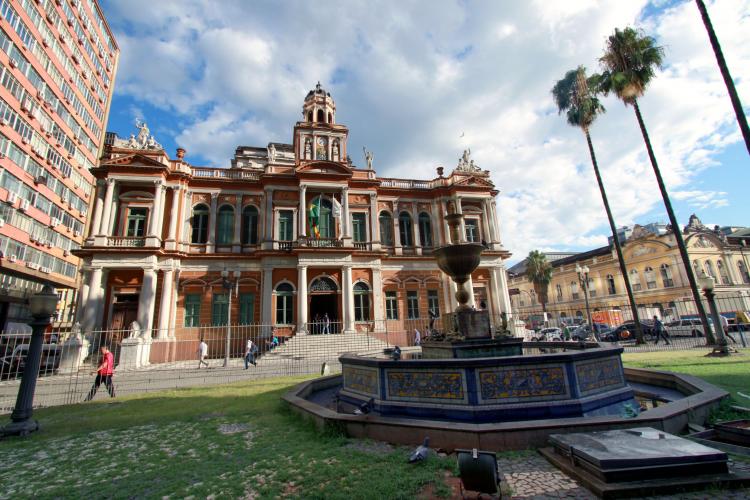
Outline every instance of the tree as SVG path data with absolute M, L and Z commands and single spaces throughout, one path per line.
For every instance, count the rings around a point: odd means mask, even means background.
M 542 306 L 542 310 L 546 313 L 546 306 L 548 299 L 548 288 L 551 281 L 552 269 L 550 263 L 546 260 L 546 256 L 541 252 L 537 250 L 533 250 L 529 254 L 526 260 L 526 276 L 533 284 L 535 292 Z
M 705 27 L 721 73 L 728 91 L 748 152 L 750 154 L 750 128 L 732 78 L 725 60 L 717 37 L 715 33 L 705 5 L 703 0 L 695 0 Z
M 661 174 L 637 100 L 643 95 L 650 81 L 654 78 L 656 69 L 661 67 L 665 50 L 656 44 L 655 39 L 627 26 L 624 30 L 615 29 L 614 34 L 608 37 L 604 54 L 599 60 L 604 70 L 598 81 L 598 89 L 606 95 L 612 92 L 627 105 L 633 106 L 670 222 L 672 231 L 675 237 L 697 310 L 705 331 L 711 332 L 708 321 L 679 225 L 675 216 L 668 193 Z M 711 334 L 708 338 L 710 343 L 715 343 Z
M 558 81 L 552 89 L 552 95 L 560 113 L 566 113 L 568 123 L 573 126 L 580 127 L 586 138 L 594 171 L 612 234 L 620 269 L 624 282 L 636 329 L 636 338 L 639 343 L 643 343 L 643 334 L 634 297 L 616 228 L 600 173 L 590 134 L 590 127 L 598 115 L 606 111 L 599 101 L 595 91 L 598 85 L 599 75 L 593 75 L 587 79 L 584 66 L 567 72 L 564 78 Z

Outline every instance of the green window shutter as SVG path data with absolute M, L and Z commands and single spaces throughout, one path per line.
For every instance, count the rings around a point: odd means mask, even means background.
M 223 326 L 228 324 L 228 308 L 229 304 L 228 299 L 228 294 L 224 293 L 218 293 L 213 295 L 212 308 L 212 326 Z
M 197 327 L 200 323 L 200 316 L 201 294 L 189 294 L 185 296 L 185 310 L 184 327 Z
M 251 293 L 242 293 L 239 295 L 240 313 L 239 311 L 240 319 L 240 324 L 245 325 L 253 324 L 254 316 L 255 295 Z
M 352 215 L 353 237 L 355 242 L 366 242 L 366 214 L 362 213 L 353 213 Z

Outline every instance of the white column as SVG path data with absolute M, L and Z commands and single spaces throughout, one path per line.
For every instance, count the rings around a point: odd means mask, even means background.
M 78 291 L 76 305 L 76 311 L 75 315 L 76 321 L 80 322 L 83 320 L 85 307 L 90 291 L 90 271 L 81 269 L 81 274 L 80 287 Z
M 238 194 L 236 199 L 235 208 L 235 219 L 233 240 L 233 244 L 232 253 L 241 253 L 241 233 L 242 211 L 243 205 L 242 194 Z
M 307 266 L 299 265 L 298 270 L 297 297 L 298 301 L 298 322 L 297 333 L 302 334 L 307 333 L 308 312 L 307 285 Z
M 163 185 L 161 180 L 155 181 L 155 193 L 149 225 L 148 237 L 159 237 L 158 228 L 159 230 L 159 222 L 161 200 L 163 195 L 162 185 Z
M 393 218 L 393 227 L 394 235 L 393 233 L 394 241 L 394 251 L 396 255 L 401 255 L 403 251 L 402 246 L 400 231 L 400 227 L 398 205 L 394 203 Z
M 488 205 L 487 200 L 483 200 L 481 206 L 482 204 L 482 230 L 483 238 L 488 245 L 493 239 L 491 232 L 491 219 L 489 215 Z
M 192 191 L 187 190 L 185 194 L 183 202 L 183 208 L 182 212 L 180 233 L 181 235 L 181 243 L 185 245 L 189 245 L 191 238 L 190 230 L 191 232 L 192 206 Z M 186 248 L 182 249 L 186 251 Z
M 261 309 L 261 323 L 265 326 L 272 324 L 272 298 L 273 286 L 272 279 L 273 267 L 263 268 L 262 286 Z
M 385 318 L 384 311 L 383 289 L 382 280 L 382 273 L 378 264 L 378 267 L 372 267 L 372 276 L 373 318 L 376 323 L 375 327 L 377 332 L 377 328 L 383 328 L 383 322 Z
M 492 199 L 491 205 L 490 203 L 492 217 L 492 221 L 494 229 L 494 240 L 492 241 L 499 243 L 501 240 L 499 225 L 499 220 L 496 205 L 496 201 Z
M 442 221 L 444 236 L 444 244 L 452 244 L 451 240 L 450 231 L 445 215 L 447 214 L 447 202 L 443 200 L 440 203 L 441 208 L 441 212 L 440 220 Z
M 421 248 L 420 235 L 418 220 L 419 215 L 418 204 L 417 202 L 414 202 L 412 206 L 412 227 L 415 251 L 418 253 L 421 253 L 419 249 Z
M 474 295 L 473 284 L 473 280 L 471 276 L 469 276 L 469 280 L 464 285 L 469 292 L 469 300 L 467 304 L 471 307 L 476 308 L 477 308 L 477 306 Z
M 176 249 L 176 242 L 177 226 L 179 214 L 179 195 L 181 188 L 179 185 L 172 187 L 172 205 L 171 207 L 167 243 L 166 249 L 171 250 Z
M 458 306 L 458 303 L 456 298 L 457 286 L 455 282 L 448 277 L 446 277 L 449 283 L 449 287 L 450 307 L 452 312 L 455 311 Z
M 464 243 L 466 242 L 466 237 L 465 222 L 463 217 L 460 222 L 460 237 L 459 242 Z M 456 213 L 463 214 L 462 205 L 462 198 L 456 195 L 454 198 L 455 203 Z
M 170 333 L 170 338 L 175 338 L 176 331 L 177 317 L 177 308 L 179 284 L 179 268 L 180 262 L 178 261 L 174 264 L 178 267 L 174 274 L 173 281 L 173 285 L 170 291 L 171 301 L 171 305 L 170 324 L 172 328 L 169 333 Z
M 106 179 L 106 184 L 107 184 L 102 217 L 98 233 L 100 235 L 109 236 L 108 229 L 109 223 L 111 216 L 115 183 L 115 179 Z
M 379 250 L 381 241 L 380 239 L 379 216 L 377 206 L 377 194 L 373 192 L 370 196 L 370 223 L 371 229 L 370 234 L 371 246 L 373 250 Z
M 97 180 L 95 187 L 95 200 L 92 224 L 89 228 L 89 238 L 92 238 L 98 234 L 101 224 L 103 208 L 103 193 L 101 188 L 103 187 L 104 183 L 103 181 Z
M 162 290 L 161 295 L 159 319 L 157 337 L 160 339 L 165 339 L 169 337 L 170 319 L 171 317 L 172 307 L 175 303 L 172 301 L 173 283 L 174 270 L 170 269 L 163 270 Z
M 96 324 L 98 319 L 97 314 L 100 304 L 103 300 L 103 294 L 102 278 L 103 274 L 101 266 L 90 269 L 89 276 L 89 290 L 84 302 L 84 314 L 82 320 L 82 328 L 84 332 L 89 333 L 95 330 Z
M 342 295 L 344 314 L 344 333 L 355 333 L 354 322 L 354 304 L 353 295 L 352 272 L 351 264 L 342 266 L 343 295 Z
M 156 297 L 156 287 L 157 283 L 156 270 L 152 268 L 144 268 L 143 280 L 139 296 L 138 315 L 138 322 L 142 330 L 149 332 L 148 335 L 150 338 L 154 323 L 154 317 Z
M 209 229 L 208 240 L 207 244 L 206 253 L 214 253 L 215 249 L 216 233 L 217 217 L 218 193 L 212 193 L 211 197 L 209 219 Z
M 116 227 L 117 212 L 119 195 L 121 188 L 119 183 L 114 186 L 114 193 L 110 212 L 110 216 L 108 221 L 101 222 L 106 225 L 106 234 L 110 235 L 114 235 Z
M 506 270 L 502 267 L 494 267 L 491 272 L 491 278 L 493 278 L 496 284 L 499 303 L 499 308 L 500 312 L 511 313 L 511 304 L 510 297 L 508 292 L 507 283 Z
M 156 236 L 161 240 L 163 233 L 164 215 L 164 211 L 166 200 L 166 185 L 162 184 L 156 189 L 160 189 L 160 193 L 158 201 L 157 228 L 157 232 Z
M 264 204 L 265 206 L 263 215 L 264 233 L 262 248 L 265 249 L 273 249 L 273 222 L 274 218 L 273 207 L 273 196 L 274 190 L 270 188 L 265 188 L 265 197 Z
M 306 192 L 307 186 L 304 184 L 300 184 L 299 201 L 299 237 L 307 237 L 306 229 L 307 231 L 306 212 Z
M 350 238 L 350 222 L 349 205 L 348 194 L 349 190 L 348 186 L 342 188 L 341 194 L 342 198 L 342 236 L 346 239 Z

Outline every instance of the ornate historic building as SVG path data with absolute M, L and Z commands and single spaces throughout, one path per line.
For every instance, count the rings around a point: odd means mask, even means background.
M 465 215 L 463 238 L 487 244 L 472 284 L 477 305 L 484 300 L 492 313 L 510 310 L 503 260 L 511 255 L 502 247 L 495 198 L 498 192 L 486 172 L 477 168 L 467 151 L 451 174 L 444 177 L 442 167 L 432 181 L 377 177 L 372 153 L 365 151 L 365 166 L 354 166 L 347 147 L 348 127 L 336 122 L 335 100 L 319 84 L 304 99 L 301 121 L 295 123 L 292 144 L 269 143 L 267 147 L 238 147 L 229 169 L 189 166 L 181 148 L 172 160 L 142 126 L 139 136 L 124 140 L 109 135 L 99 166 L 93 170 L 98 186 L 90 234 L 77 254 L 83 259 L 84 330 L 128 328 L 133 320 L 144 330 L 154 329 L 153 338 L 192 338 L 202 325 L 265 324 L 286 335 L 308 332 L 310 322 L 325 315 L 344 332 L 378 329 L 384 322 L 426 317 L 429 309 L 442 312 L 455 305 L 450 281 L 439 272 L 429 250 L 450 242 L 444 215 L 457 210 Z
M 636 302 L 653 313 L 658 310 L 665 319 L 677 319 L 682 315 L 695 315 L 691 294 L 674 236 L 671 232 L 658 230 L 657 225 L 651 225 L 654 229 L 636 225 L 623 244 L 623 252 Z M 719 308 L 726 313 L 750 310 L 750 230 L 730 228 L 725 232 L 719 228 L 707 228 L 694 214 L 683 231 L 692 266 L 697 277 L 704 273 L 715 278 Z M 549 287 L 547 308 L 553 320 L 565 315 L 582 317 L 586 314 L 583 288 L 576 271 L 576 265 L 589 267 L 589 303 L 592 311 L 626 308 L 628 301 L 614 248 L 606 246 L 599 248 L 551 260 L 553 270 L 551 283 Z M 523 318 L 542 311 L 533 287 L 523 273 L 523 266 L 515 265 L 519 272 L 513 276 L 513 268 L 509 270 L 513 310 Z
M 79 260 L 74 254 L 83 241 L 92 200 L 94 178 L 91 172 L 98 160 L 103 142 L 119 51 L 96 0 L 0 0 L 0 175 L 0 330 L 12 331 L 29 328 L 24 324 L 29 318 L 25 299 L 47 283 L 55 287 L 61 295 L 57 323 L 69 322 L 73 319 Z

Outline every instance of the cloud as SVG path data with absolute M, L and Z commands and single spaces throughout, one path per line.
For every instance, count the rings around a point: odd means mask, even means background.
M 123 51 L 115 91 L 179 117 L 174 139 L 192 154 L 208 159 L 213 166 L 228 166 L 236 145 L 264 145 L 271 141 L 290 142 L 293 125 L 300 117 L 303 98 L 319 79 L 336 100 L 338 122 L 350 126 L 349 151 L 359 152 L 364 144 L 376 154 L 375 166 L 381 176 L 434 177 L 438 164 L 451 170 L 464 148 L 470 147 L 477 164 L 490 171 L 500 193 L 499 203 L 504 244 L 519 257 L 534 248 L 581 248 L 604 244 L 609 230 L 583 134 L 559 116 L 550 96 L 550 87 L 568 71 L 581 63 L 594 72 L 606 38 L 616 26 L 637 25 L 655 36 L 666 49 L 666 64 L 639 102 L 666 182 L 676 198 L 698 208 L 727 206 L 727 193 L 696 189 L 696 179 L 718 167 L 717 157 L 738 139 L 734 116 L 699 16 L 692 2 L 658 5 L 640 1 L 496 2 L 451 1 L 439 4 L 417 0 L 395 5 L 386 1 L 313 3 L 304 1 L 251 3 L 235 0 L 132 1 L 105 5 Z M 663 206 L 633 111 L 612 97 L 603 100 L 607 109 L 590 130 L 616 222 L 619 226 L 662 214 Z M 748 0 L 721 0 L 708 6 L 740 94 L 750 98 L 750 8 Z M 355 163 L 364 163 L 359 154 L 352 154 Z

